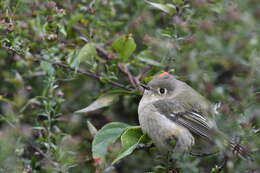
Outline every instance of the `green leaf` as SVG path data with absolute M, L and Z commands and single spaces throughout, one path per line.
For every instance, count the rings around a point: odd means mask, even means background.
M 94 43 L 88 43 L 84 45 L 79 52 L 78 56 L 78 60 L 81 62 L 88 60 L 89 60 L 96 57 L 97 55 L 96 48 Z
M 141 130 L 140 126 L 137 126 L 129 128 L 122 134 L 121 139 L 123 149 L 124 148 L 128 148 L 138 142 L 140 138 L 143 134 Z
M 136 44 L 134 40 L 131 36 L 132 35 L 126 35 L 122 36 L 117 39 L 113 42 L 112 46 L 117 52 L 118 54 L 119 52 L 120 58 L 124 61 L 126 61 L 132 54 L 135 50 L 136 48 Z
M 68 19 L 68 24 L 67 25 L 68 31 L 73 32 L 72 28 L 78 23 L 76 22 L 78 22 L 84 18 L 84 15 L 81 13 L 76 13 L 72 15 L 71 16 L 69 20 Z
M 112 165 L 113 165 L 123 158 L 131 154 L 137 147 L 139 143 L 138 142 L 128 148 L 125 149 L 120 152 L 116 159 L 113 160 Z
M 107 150 L 108 146 L 115 142 L 121 135 L 127 127 L 130 127 L 127 124 L 118 122 L 114 122 L 106 125 L 97 132 L 92 143 L 92 153 L 94 160 L 99 159 L 103 161 L 105 160 L 105 157 L 107 153 Z
M 45 130 L 47 129 L 41 126 L 34 126 L 36 127 L 32 127 L 32 129 L 37 130 Z
M 87 107 L 77 111 L 74 113 L 87 113 L 92 112 L 97 110 L 111 105 L 115 100 L 119 96 L 115 95 L 106 95 L 101 97 L 100 97 L 88 106 Z
M 59 28 L 59 32 L 63 34 L 64 37 L 67 37 L 67 33 L 65 28 L 63 24 L 59 23 L 57 24 Z
M 96 48 L 94 43 L 88 43 L 84 45 L 80 50 L 78 54 L 74 60 L 72 61 L 71 66 L 74 67 L 78 67 L 82 62 L 86 62 L 90 65 L 93 65 L 95 62 L 95 60 L 97 56 Z
M 176 10 L 176 6 L 172 4 L 165 4 L 157 3 L 146 1 L 144 2 L 146 2 L 152 6 L 162 11 L 171 15 L 175 14 L 177 12 Z
M 113 160 L 112 164 L 114 164 L 123 158 L 129 155 L 137 148 L 140 143 L 145 143 L 147 140 L 147 135 L 143 134 L 142 130 L 141 130 L 140 126 L 134 126 L 136 127 L 131 127 L 129 128 L 125 131 L 124 132 L 121 137 L 121 141 L 123 149 L 122 150 L 118 155 L 116 159 Z
M 40 65 L 41 67 L 48 75 L 53 76 L 55 71 L 55 70 L 52 65 L 53 64 L 49 64 L 51 63 L 45 61 L 41 61 Z
M 172 2 L 178 5 L 183 5 L 184 3 L 184 1 L 182 0 L 172 0 Z

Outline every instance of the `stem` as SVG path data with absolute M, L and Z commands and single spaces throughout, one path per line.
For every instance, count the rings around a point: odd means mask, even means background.
M 119 69 L 128 76 L 128 78 L 130 82 L 133 87 L 138 89 L 140 88 L 139 86 L 139 82 L 137 78 L 131 74 L 131 73 L 126 65 L 122 64 L 118 64 Z
M 46 160 L 54 166 L 57 167 L 58 164 L 54 161 L 50 158 L 52 157 L 50 157 L 46 154 L 40 149 L 31 142 L 29 140 L 28 142 L 32 148 L 33 148 L 45 158 L 46 158 Z
M 38 61 L 45 61 L 53 65 L 56 65 L 64 68 L 71 71 L 76 71 L 81 74 L 98 80 L 101 80 L 99 75 L 88 71 L 84 71 L 80 69 L 76 70 L 76 69 L 69 66 L 65 64 L 58 62 L 53 62 L 49 60 L 42 58 L 37 57 L 33 58 L 36 59 Z M 109 84 L 116 86 L 125 90 L 131 91 L 134 89 L 130 88 L 129 88 L 122 84 L 114 81 L 108 81 Z
M 69 66 L 60 62 L 54 62 L 50 60 L 44 58 L 38 57 L 34 57 L 33 60 L 36 61 L 44 61 L 50 63 L 50 64 L 59 66 L 70 71 L 76 71 L 81 74 L 85 76 L 87 76 L 98 80 L 101 81 L 101 79 L 100 75 L 87 71 L 84 71 L 80 69 L 76 70 L 76 69 Z M 127 87 L 123 84 L 113 81 L 107 81 L 107 83 L 108 83 L 115 86 L 123 89 L 128 91 L 132 91 L 134 90 L 133 88 L 129 88 Z M 3 46 L 2 47 L 9 51 L 11 51 L 19 55 L 23 55 L 23 54 L 18 52 L 14 49 L 9 47 Z M 102 49 L 100 48 L 96 48 L 101 52 L 102 52 L 103 56 L 108 57 L 106 58 L 110 59 L 113 57 L 109 55 Z

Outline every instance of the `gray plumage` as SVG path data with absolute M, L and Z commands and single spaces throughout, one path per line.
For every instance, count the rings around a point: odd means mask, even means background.
M 213 112 L 211 104 L 206 99 L 185 83 L 180 81 L 169 75 L 163 75 L 165 76 L 157 77 L 149 82 L 138 107 L 139 120 L 142 130 L 150 137 L 161 152 L 166 152 L 170 151 L 177 152 L 189 152 L 193 150 L 202 153 L 215 152 L 215 148 L 213 147 L 214 139 L 212 138 L 212 134 L 216 133 L 217 129 L 215 125 Z M 207 149 L 199 147 L 196 147 L 197 144 L 202 144 L 203 142 Z M 174 140 L 176 141 L 176 145 L 174 145 Z M 166 93 L 159 93 L 164 91 Z
M 187 84 L 174 78 L 173 76 L 165 72 L 149 82 L 147 86 L 144 86 L 145 90 L 142 98 L 139 104 L 138 111 L 140 125 L 144 133 L 147 133 L 157 147 L 162 153 L 173 152 L 180 152 L 178 153 L 188 152 L 194 155 L 206 155 L 218 152 L 220 143 L 216 144 L 216 139 L 220 140 L 222 146 L 230 146 L 232 152 L 248 160 L 253 160 L 250 155 L 250 154 L 245 148 L 231 140 L 218 130 L 214 118 L 215 120 L 216 107 L 213 105 L 205 98 Z

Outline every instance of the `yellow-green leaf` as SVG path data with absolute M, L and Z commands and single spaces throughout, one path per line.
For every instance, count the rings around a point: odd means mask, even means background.
M 120 160 L 129 155 L 137 148 L 140 143 L 147 143 L 148 141 L 147 135 L 143 133 L 140 127 L 141 126 L 133 126 L 135 127 L 130 127 L 126 130 L 125 130 L 121 136 L 121 141 L 123 149 L 121 151 L 116 158 L 116 159 L 113 160 L 112 164 L 114 164 L 118 162 Z
M 112 46 L 117 52 L 120 56 L 120 58 L 124 61 L 126 61 L 132 54 L 135 50 L 136 48 L 136 44 L 134 40 L 131 36 L 132 35 L 125 35 L 123 36 L 122 36 L 117 39 L 113 42 Z
M 156 8 L 162 11 L 171 15 L 175 14 L 177 12 L 176 10 L 176 6 L 172 4 L 168 4 L 156 3 L 148 1 L 144 1 L 146 2 L 155 8 Z
M 87 107 L 77 111 L 74 113 L 87 113 L 92 112 L 97 110 L 108 106 L 112 104 L 117 97 L 117 95 L 108 95 L 100 97 L 88 106 Z
M 92 154 L 94 159 L 98 159 L 102 161 L 103 162 L 107 153 L 107 149 L 109 145 L 113 144 L 121 135 L 127 127 L 130 127 L 127 124 L 118 122 L 114 122 L 106 125 L 97 132 L 92 143 Z

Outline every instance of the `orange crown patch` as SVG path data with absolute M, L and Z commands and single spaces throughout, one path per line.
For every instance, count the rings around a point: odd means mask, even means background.
M 164 72 L 160 74 L 159 77 L 167 76 L 171 76 L 168 72 Z

